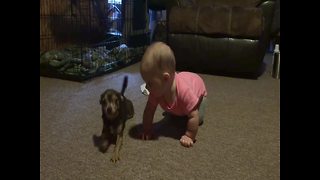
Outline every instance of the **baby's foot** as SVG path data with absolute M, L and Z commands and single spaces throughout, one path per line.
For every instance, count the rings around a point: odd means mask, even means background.
M 185 147 L 189 147 L 188 148 L 193 146 L 194 142 L 192 139 L 185 135 L 183 135 L 180 140 L 181 145 Z
M 153 140 L 157 139 L 157 138 L 154 133 L 150 132 L 152 133 L 147 133 L 141 132 L 143 133 L 138 134 L 138 138 L 142 140 Z

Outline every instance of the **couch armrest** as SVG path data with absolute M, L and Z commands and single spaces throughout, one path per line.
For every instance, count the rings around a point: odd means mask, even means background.
M 264 30 L 268 35 L 271 31 L 271 28 L 274 15 L 275 4 L 275 0 L 265 0 L 261 2 L 257 7 L 261 8 L 263 13 L 264 19 Z
M 260 6 L 266 2 L 271 1 L 271 2 L 275 2 L 277 0 L 260 0 L 260 3 L 256 6 Z

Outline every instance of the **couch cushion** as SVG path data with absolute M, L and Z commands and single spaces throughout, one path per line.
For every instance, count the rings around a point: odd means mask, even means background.
M 186 33 L 208 35 L 219 35 L 235 37 L 254 38 L 254 39 L 259 38 L 263 30 L 263 17 L 262 10 L 258 8 L 252 7 L 230 6 L 212 5 L 208 6 L 180 7 L 173 7 L 170 12 L 169 17 L 169 33 Z
M 255 7 L 259 4 L 260 4 L 262 0 L 192 0 L 194 1 L 196 5 L 223 5 L 236 6 L 240 6 Z

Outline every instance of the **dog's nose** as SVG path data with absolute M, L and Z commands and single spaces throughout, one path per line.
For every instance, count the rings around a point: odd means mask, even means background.
M 111 114 L 112 110 L 111 107 L 108 107 L 107 109 L 107 113 L 110 114 Z

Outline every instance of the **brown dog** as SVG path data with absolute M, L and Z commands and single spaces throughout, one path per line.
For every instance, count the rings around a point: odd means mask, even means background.
M 102 132 L 100 138 L 95 135 L 93 137 L 94 142 L 101 152 L 105 153 L 110 145 L 110 144 L 115 142 L 115 146 L 112 158 L 111 159 L 112 162 L 117 162 L 120 158 L 119 153 L 121 149 L 123 142 L 123 133 L 125 126 L 126 120 L 132 118 L 134 114 L 134 110 L 132 102 L 124 96 L 124 92 L 127 86 L 128 81 L 128 77 L 125 76 L 121 93 L 118 92 L 112 89 L 108 89 L 101 94 L 100 101 L 102 111 L 103 127 Z

